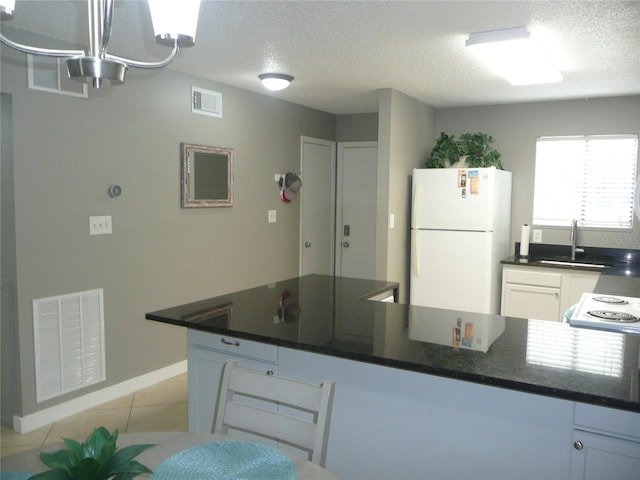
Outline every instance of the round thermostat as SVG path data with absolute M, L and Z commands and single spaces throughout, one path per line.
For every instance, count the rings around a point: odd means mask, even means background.
M 113 185 L 109 187 L 109 195 L 112 197 L 117 197 L 121 195 L 122 191 L 122 187 L 119 185 Z

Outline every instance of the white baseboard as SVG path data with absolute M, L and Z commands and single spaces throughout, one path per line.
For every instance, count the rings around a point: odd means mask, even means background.
M 24 434 L 80 412 L 100 405 L 107 402 L 132 393 L 136 391 L 153 385 L 175 376 L 187 372 L 187 360 L 160 369 L 90 393 L 22 417 L 15 415 L 13 419 L 13 429 L 17 432 Z

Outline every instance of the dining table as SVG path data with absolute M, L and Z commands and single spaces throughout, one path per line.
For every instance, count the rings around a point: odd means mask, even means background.
M 202 448 L 207 448 L 209 452 L 215 452 L 216 447 L 239 447 L 245 451 L 245 457 L 238 455 L 238 459 L 246 458 L 246 452 L 252 453 L 243 447 L 259 447 L 258 451 L 263 458 L 255 462 L 255 470 L 248 469 L 246 464 L 237 466 L 238 475 L 233 475 L 234 466 L 226 466 L 227 472 L 221 472 L 219 465 L 213 463 L 206 468 L 212 473 L 207 478 L 231 480 L 235 478 L 265 478 L 260 471 L 269 461 L 264 459 L 265 455 L 279 458 L 284 454 L 286 462 L 290 459 L 290 466 L 297 475 L 297 480 L 339 480 L 333 474 L 319 465 L 301 457 L 264 445 L 259 445 L 252 442 L 240 442 L 222 434 L 178 432 L 143 432 L 119 434 L 117 442 L 117 448 L 140 444 L 153 444 L 154 446 L 134 458 L 155 472 L 150 478 L 161 480 L 170 477 L 177 480 L 181 478 L 188 479 L 205 478 L 185 469 L 180 471 L 181 461 L 184 462 L 184 455 L 194 452 L 191 458 L 200 462 L 199 469 L 203 468 Z M 18 480 L 27 479 L 29 475 L 47 470 L 46 466 L 41 462 L 39 456 L 41 451 L 52 452 L 64 447 L 62 443 L 48 445 L 3 457 L 0 462 L 0 480 Z M 211 461 L 212 455 L 205 455 L 204 461 Z M 220 448 L 217 450 L 229 450 Z M 284 476 L 280 478 L 292 478 Z

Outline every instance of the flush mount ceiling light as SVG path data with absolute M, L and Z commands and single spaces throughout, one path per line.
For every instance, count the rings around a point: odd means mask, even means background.
M 88 8 L 89 50 L 62 50 L 27 46 L 10 40 L 0 33 L 0 41 L 6 45 L 19 51 L 31 54 L 58 57 L 68 57 L 67 66 L 69 78 L 91 83 L 96 88 L 102 88 L 104 81 L 117 85 L 124 83 L 125 74 L 129 66 L 150 69 L 160 68 L 169 64 L 176 56 L 180 47 L 194 46 L 200 4 L 200 0 L 167 1 L 163 0 L 148 0 L 156 40 L 161 44 L 172 47 L 171 53 L 163 60 L 155 62 L 144 62 L 116 56 L 107 53 L 107 48 L 111 33 L 114 4 L 114 0 L 87 0 Z M 0 0 L 0 16 L 2 20 L 12 19 L 16 0 Z
M 261 80 L 264 87 L 270 90 L 274 91 L 278 91 L 287 88 L 290 84 L 294 77 L 290 75 L 285 74 L 273 73 L 267 73 L 259 75 L 259 79 Z
M 544 53 L 540 45 L 535 42 L 526 27 L 517 27 L 506 29 L 471 33 L 466 42 L 466 46 L 472 49 L 497 73 L 505 78 L 513 85 L 526 85 L 558 82 L 562 81 L 562 76 L 549 59 Z

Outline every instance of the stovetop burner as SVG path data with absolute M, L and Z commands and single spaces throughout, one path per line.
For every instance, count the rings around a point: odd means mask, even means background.
M 630 334 L 640 335 L 640 297 L 632 297 L 620 295 L 603 293 L 583 293 L 579 301 L 571 311 L 569 322 L 572 326 L 619 332 Z
M 619 311 L 599 310 L 592 310 L 587 312 L 587 314 L 597 318 L 609 321 L 625 323 L 630 323 L 639 322 L 640 320 L 637 316 L 624 312 Z
M 622 298 L 613 296 L 594 296 L 596 297 L 592 297 L 592 300 L 603 303 L 618 305 L 625 305 L 629 303 L 628 301 Z

